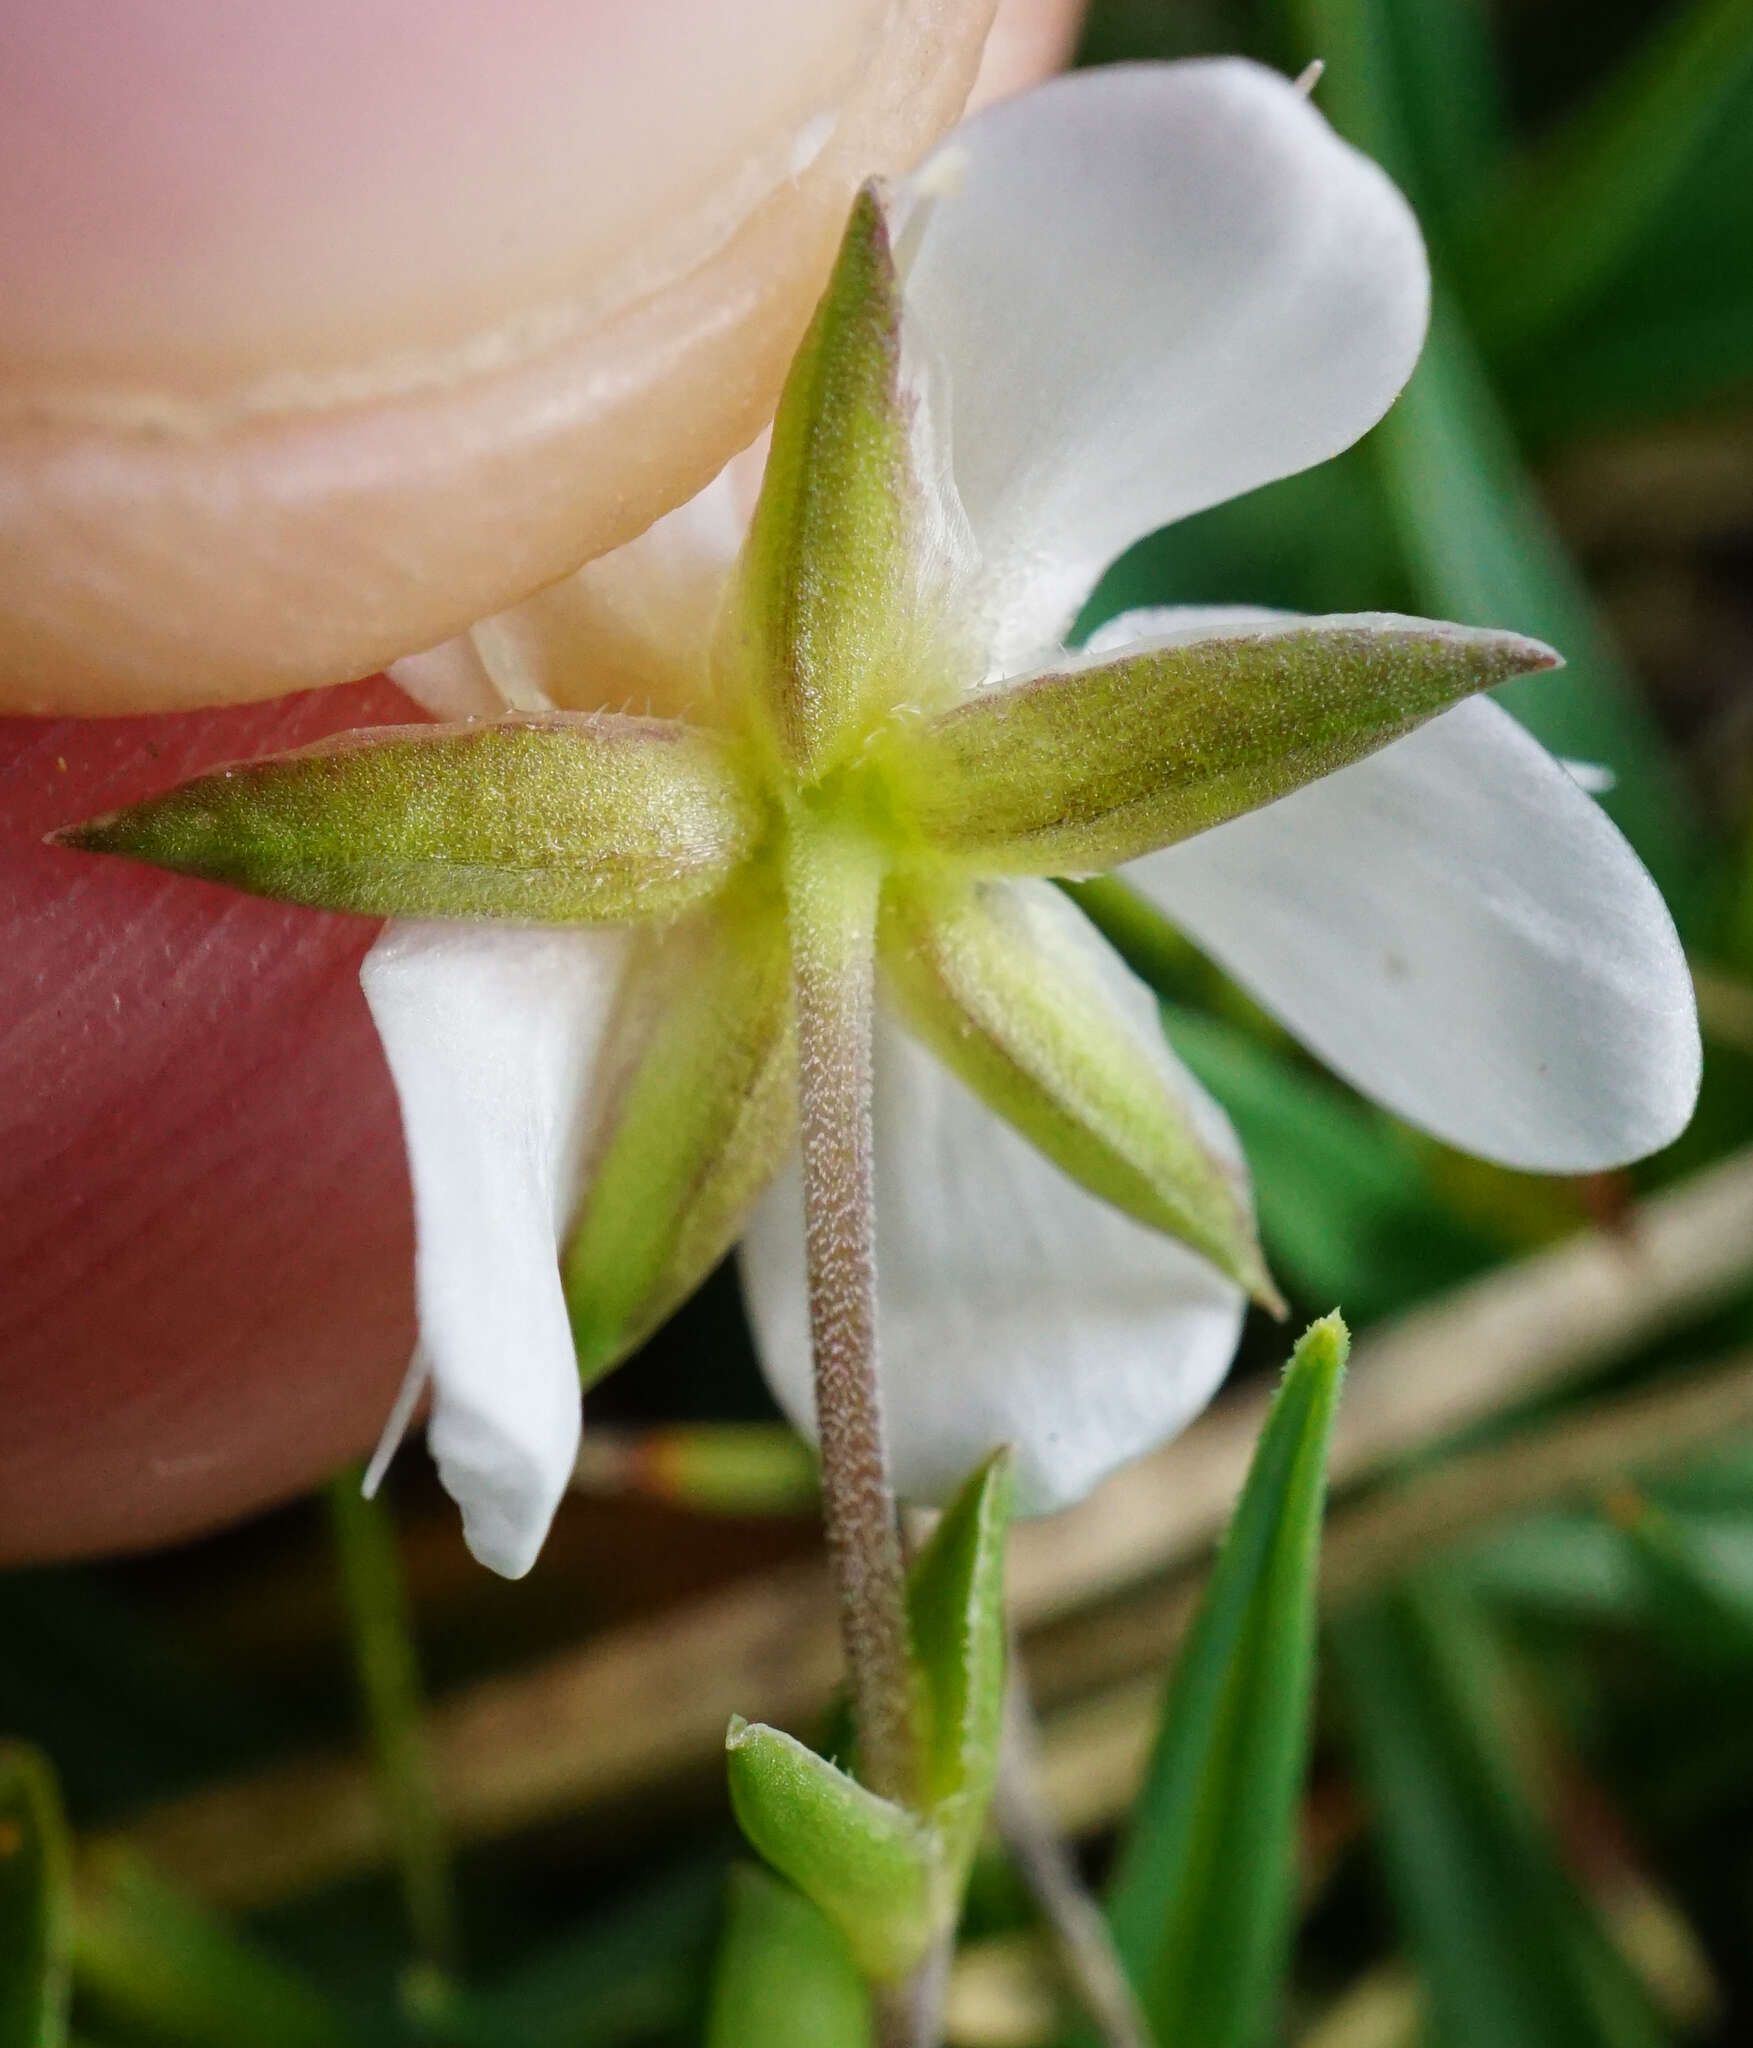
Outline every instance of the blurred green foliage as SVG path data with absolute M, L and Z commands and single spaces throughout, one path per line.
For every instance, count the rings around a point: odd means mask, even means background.
M 1567 652 L 1564 675 L 1509 687 L 1503 700 L 1557 751 L 1613 769 L 1607 806 L 1668 890 L 1692 953 L 1714 978 L 1705 1092 L 1693 1131 L 1621 1186 L 1548 1186 L 1457 1159 L 1323 1074 L 1203 958 L 1108 883 L 1077 892 L 1163 999 L 1172 1043 L 1233 1115 L 1255 1168 L 1267 1254 L 1300 1312 L 1343 1305 L 1356 1326 L 1405 1310 L 1753 1140 L 1753 0 L 1094 0 L 1086 62 L 1240 49 L 1292 71 L 1323 57 L 1318 104 L 1403 183 L 1423 219 L 1438 282 L 1431 346 L 1399 408 L 1344 458 L 1144 540 L 1104 579 L 1083 624 L 1139 604 L 1250 602 L 1303 610 L 1411 609 L 1536 632 Z M 864 2040 L 868 2015 L 832 1929 L 774 1879 L 732 1868 L 729 1820 L 692 1804 L 638 1830 L 551 1820 L 459 1856 L 452 1912 L 417 1735 L 418 1683 L 388 1525 L 340 1511 L 345 1607 L 321 1519 L 294 1511 L 161 1562 L 18 1574 L 0 1583 L 0 1733 L 40 1745 L 0 1750 L 0 2048 L 59 2043 L 70 1970 L 73 2040 L 90 2048 L 433 2042 L 466 2048 L 763 2047 Z M 1303 1627 L 1313 1494 L 1281 1532 L 1302 1563 L 1266 1591 L 1224 1577 L 1183 1664 L 1116 1891 L 1122 1945 L 1157 2016 L 1198 2012 L 1193 1967 L 1251 1923 L 1257 1998 L 1209 2039 L 1442 2048 L 1618 2048 L 1753 2040 L 1753 1445 L 1726 1442 L 1707 1458 L 1484 1528 L 1414 1578 L 1335 1617 L 1317 1699 L 1316 1793 L 1349 1819 L 1304 1898 L 1282 1998 L 1271 1964 L 1303 1721 L 1300 1680 L 1275 1699 L 1243 1656 L 1223 1715 L 1193 1711 L 1219 1664 L 1213 1613 L 1230 1615 L 1229 1647 Z M 126 1858 L 71 1865 L 58 1807 L 86 1831 L 254 1764 L 358 1740 L 354 1658 L 397 1828 L 416 1938 L 388 1882 L 337 1886 L 269 1912 L 221 1919 Z M 431 1663 L 451 1677 L 504 1670 L 725 1571 L 782 1557 L 797 1541 L 730 1524 L 691 1546 L 676 1510 L 616 1504 L 611 1570 L 587 1546 L 493 1599 L 432 1563 L 419 1481 L 400 1481 L 413 1614 Z M 721 1277 L 592 1409 L 626 1423 L 763 1414 L 732 1284 Z M 1753 1337 L 1753 1300 L 1616 1364 L 1622 1387 Z M 968 1928 L 985 1936 L 1034 1924 L 1026 1895 L 990 1851 L 978 1865 Z M 1184 1910 L 1173 1990 L 1141 1925 L 1165 1926 Z M 1601 1390 L 1586 1384 L 1546 1403 L 1544 1419 L 1585 1414 Z M 1278 1332 L 1251 1329 L 1243 1366 L 1282 1359 Z M 1364 1992 L 1414 1986 L 1392 2026 Z

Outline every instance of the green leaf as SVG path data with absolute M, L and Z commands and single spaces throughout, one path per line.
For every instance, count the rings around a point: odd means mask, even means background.
M 113 1581 L 92 1568 L 61 1566 L 0 1574 L 0 1727 L 53 1750 L 62 1797 L 78 1822 L 99 1823 L 252 1766 L 297 1739 L 298 1721 L 285 1702 L 255 1696 L 234 1670 L 221 1671 L 130 1603 Z
M 1619 425 L 1662 421 L 1753 381 L 1753 81 L 1743 77 L 1740 91 L 1722 111 L 1713 134 L 1702 140 L 1689 170 L 1668 197 L 1637 250 L 1602 293 L 1533 350 L 1514 355 L 1501 364 L 1506 394 L 1524 428 L 1544 440 Z
M 1102 624 L 1127 611 L 1174 605 L 1232 606 L 1241 603 L 1309 615 L 1411 608 L 1392 526 L 1373 465 L 1359 447 L 1327 462 L 1213 507 L 1143 538 L 1107 569 L 1076 623 L 1072 642 L 1080 643 Z
M 923 840 L 935 856 L 982 874 L 1078 875 L 1099 872 L 1215 826 L 1367 756 L 1473 692 L 1555 663 L 1551 649 L 1515 636 L 1381 613 L 1240 625 L 1190 643 L 1090 660 L 976 693 L 927 724 L 897 726 L 885 753 L 902 826 Z
M 1139 1221 L 1188 1243 L 1268 1304 L 1278 1303 L 1258 1248 L 1246 1184 L 1214 1149 L 1197 1101 L 1158 1044 L 1154 1018 L 1129 1016 L 1125 981 L 1080 914 L 1057 892 L 1037 882 L 982 884 L 896 880 L 885 890 L 877 945 L 886 996 L 911 1030 L 983 1100 L 1072 1178 Z
M 725 1874 L 722 1862 L 716 1857 L 688 1862 L 519 1963 L 510 1974 L 481 1988 L 449 1989 L 433 2036 L 448 2048 L 634 2048 L 634 2044 L 695 2038 L 703 2001 L 701 1993 L 721 1924 Z
M 1004 1602 L 1004 1567 L 1013 1496 L 1012 1462 L 1008 1450 L 999 1450 L 966 1481 L 919 1554 L 909 1577 L 908 1601 L 911 1647 L 925 1702 L 922 1781 L 922 1798 L 941 1840 L 949 1882 L 958 1892 L 977 1846 L 997 1775 L 1006 1678 L 1007 1632 Z
M 1497 621 L 1542 637 L 1562 651 L 1567 665 L 1559 675 L 1529 677 L 1498 692 L 1502 702 L 1555 754 L 1607 765 L 1617 780 L 1602 802 L 1674 904 L 1685 887 L 1694 834 L 1672 759 L 1631 675 L 1538 502 L 1453 304 L 1439 294 L 1427 348 L 1410 384 L 1371 440 L 1422 603 L 1465 621 Z
M 1615 1490 L 1606 1501 L 1609 1513 L 1630 1544 L 1649 1589 L 1650 1615 L 1661 1633 L 1677 1652 L 1701 1668 L 1728 1671 L 1753 1663 L 1753 1584 L 1714 1548 L 1705 1529 L 1634 1490 Z
M 327 1504 L 337 1570 L 378 1793 L 392 1835 L 410 1933 L 420 1958 L 434 1968 L 449 1966 L 455 1950 L 455 1908 L 446 1835 L 426 1732 L 423 1689 L 396 1524 L 384 1500 L 365 1496 L 361 1467 L 349 1466 L 328 1483 Z
M 1490 1694 L 1494 1648 L 1463 1607 L 1431 1577 L 1387 1599 L 1346 1614 L 1332 1626 L 1331 1643 L 1395 1901 L 1429 1991 L 1437 2040 L 1447 2048 L 1655 2048 L 1663 2033 L 1640 1986 L 1576 1892 L 1507 1762 L 1515 1749 L 1510 1727 Z
M 1211 2048 L 1251 2048 L 1265 2039 L 1288 1955 L 1293 1897 L 1297 1808 L 1306 1767 L 1313 1679 L 1316 1581 L 1328 1440 L 1348 1348 L 1346 1327 L 1336 1314 L 1314 1324 L 1297 1347 L 1258 1443 L 1246 1485 L 1168 1692 L 1154 1754 L 1122 1848 L 1108 1904 L 1116 1943 L 1158 2042 Z
M 877 1796 L 788 1734 L 733 1717 L 726 1741 L 731 1798 L 736 1817 L 751 1845 L 827 1915 L 845 1939 L 864 1974 L 879 1982 L 900 1980 L 916 1966 L 941 1928 L 943 1887 L 938 1845 L 932 1833 L 902 1808 Z
M 809 1901 L 762 1870 L 744 1866 L 731 1873 L 725 1929 L 714 1976 L 705 2048 L 870 2048 L 872 2032 L 869 1998 L 838 1933 Z
M 1498 89 L 1486 11 L 1474 0 L 1421 0 L 1409 7 L 1396 0 L 1294 0 L 1293 12 L 1303 55 L 1322 58 L 1326 68 L 1315 90 L 1316 103 L 1340 131 L 1384 166 L 1413 201 L 1428 232 L 1439 231 L 1464 200 L 1475 199 L 1482 171 L 1495 163 L 1503 149 L 1505 118 Z
M 861 739 L 870 716 L 898 701 L 913 665 L 920 593 L 913 589 L 912 513 L 920 498 L 910 448 L 910 405 L 902 382 L 901 298 L 883 206 L 869 184 L 854 202 L 832 275 L 782 391 L 764 478 L 715 652 L 725 701 L 756 705 L 783 758 L 808 779 L 818 779 Z
M 1603 1624 L 1621 1629 L 1647 1624 L 1649 1585 L 1623 1532 L 1593 1515 L 1554 1511 L 1529 1516 L 1470 1548 L 1453 1566 L 1453 1583 L 1491 1608 L 1525 1612 L 1568 1623 Z
M 217 770 L 155 799 L 54 835 L 61 845 L 123 856 L 287 901 L 378 916 L 511 918 L 534 923 L 615 922 L 672 916 L 709 898 L 753 849 L 763 827 L 729 746 L 714 735 L 672 722 L 597 714 L 559 714 L 468 726 L 393 727 L 347 734 L 280 757 Z
M 1508 142 L 1508 112 L 1498 76 L 1489 12 L 1478 0 L 1424 0 L 1410 8 L 1392 0 L 1372 0 L 1373 23 L 1383 32 L 1393 58 L 1399 114 L 1408 145 L 1402 181 L 1430 232 L 1442 239 L 1449 220 L 1475 198 L 1482 177 L 1501 159 Z M 1317 92 L 1317 105 L 1339 98 L 1348 88 L 1332 61 Z
M 1505 386 L 1517 419 L 1530 434 L 1547 441 L 1610 429 L 1658 422 L 1695 409 L 1753 381 L 1753 274 L 1723 261 L 1712 290 L 1609 309 L 1581 323 L 1573 334 L 1505 372 Z M 1753 165 L 1737 167 L 1753 178 Z
M 174 1891 L 133 1855 L 117 1850 L 94 1865 L 80 1889 L 74 1964 L 81 2000 L 125 2030 L 172 2041 L 184 2048 L 351 2048 L 353 2037 L 314 1989 L 230 1930 L 225 1923 Z
M 1663 22 L 1645 50 L 1614 74 L 1604 91 L 1532 157 L 1506 177 L 1470 225 L 1466 249 L 1467 299 L 1476 328 L 1487 348 L 1524 348 L 1546 335 L 1601 288 L 1639 247 L 1727 111 L 1744 105 L 1753 70 L 1753 0 L 1701 0 Z
M 71 1856 L 59 1799 L 50 1765 L 40 1753 L 19 1743 L 0 1744 L 0 2048 L 62 2048 L 67 2030 L 72 1936 Z
M 634 1349 L 698 1286 L 739 1236 L 749 1210 L 778 1165 L 795 1127 L 795 1051 L 788 938 L 777 904 L 760 899 L 753 877 L 707 914 L 644 935 L 620 994 L 604 1057 L 604 1071 L 622 1077 L 611 1091 L 614 1120 L 599 1138 L 584 1205 L 563 1256 L 563 1277 L 582 1378 L 588 1386 Z

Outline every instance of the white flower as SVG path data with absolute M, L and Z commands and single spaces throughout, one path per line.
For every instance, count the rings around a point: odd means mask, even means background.
M 994 109 L 960 130 L 901 194 L 898 239 L 908 351 L 931 368 L 922 420 L 974 556 L 963 600 L 992 682 L 1050 660 L 1097 576 L 1140 535 L 1338 453 L 1383 414 L 1412 368 L 1425 328 L 1428 277 L 1417 227 L 1399 193 L 1280 77 L 1238 60 L 1080 73 Z M 1699 1054 L 1689 982 L 1669 917 L 1650 879 L 1591 798 L 1493 703 L 1473 698 L 1375 755 L 1130 866 L 1126 874 L 1346 1078 L 1400 1115 L 1459 1145 L 1521 1168 L 1579 1172 L 1650 1152 L 1681 1130 L 1696 1094 Z M 626 1069 L 609 1020 L 624 1006 L 629 940 L 617 931 L 400 924 L 367 960 L 364 983 L 400 1093 L 416 1201 L 422 1375 L 433 1374 L 432 1447 L 480 1558 L 511 1574 L 532 1562 L 575 1459 L 581 1400 L 556 1250 L 584 1198 L 596 1138 Z M 1242 1290 L 1196 1254 L 1090 1195 L 990 1111 L 902 1028 L 881 1023 L 876 1054 L 878 1250 L 884 1401 L 898 1487 L 937 1499 L 998 1441 L 1015 1444 L 1023 1505 L 1055 1507 L 1187 1423 L 1222 1379 L 1244 1314 Z M 682 712 L 704 700 L 708 635 L 753 495 L 744 463 L 639 539 L 513 612 L 393 671 L 409 691 L 448 717 L 545 706 Z M 742 1244 L 747 1301 L 770 1384 L 807 1429 L 812 1397 L 799 1184 L 790 1168 L 761 1200 Z M 1163 1048 L 1151 997 L 1050 883 L 1007 883 L 1032 943 L 1096 988 L 1238 1178 L 1243 1169 L 1228 1125 Z M 1217 632 L 1233 616 L 1141 614 L 1106 630 L 1102 645 L 1161 645 Z

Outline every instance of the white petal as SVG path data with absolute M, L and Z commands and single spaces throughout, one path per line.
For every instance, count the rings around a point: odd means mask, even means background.
M 739 549 L 760 483 L 766 436 L 732 460 L 706 488 L 629 542 L 439 648 L 392 663 L 388 672 L 396 683 L 442 719 L 557 708 L 683 715 L 698 705 L 707 688 L 709 638 L 728 571 Z
M 1420 233 L 1404 201 L 1381 170 L 1341 141 L 1288 80 L 1240 59 L 1085 70 L 991 109 L 964 126 L 914 183 L 920 217 L 903 229 L 907 308 L 950 373 L 954 475 L 985 560 L 1002 672 L 1058 638 L 1105 566 L 1135 539 L 1169 522 L 1322 460 L 1349 445 L 1385 411 L 1414 365 L 1427 317 L 1428 279 Z
M 1003 1442 L 1015 1446 L 1020 1508 L 1044 1513 L 1081 1497 L 1112 1470 L 1177 1432 L 1209 1401 L 1231 1360 L 1245 1310 L 1242 1293 L 1191 1252 L 1123 1216 L 1073 1184 L 895 1025 L 878 1023 L 876 1086 L 879 1338 L 887 1436 L 898 1490 L 917 1502 L 944 1502 L 981 1458 Z M 799 1172 L 794 1163 L 760 1204 L 742 1245 L 744 1287 L 764 1369 L 777 1398 L 800 1430 L 813 1431 L 814 1408 Z
M 521 1576 L 533 1563 L 573 1466 L 580 1432 L 580 1391 L 557 1260 L 593 1118 L 592 1069 L 630 943 L 622 932 L 524 930 L 501 925 L 391 925 L 365 960 L 361 978 L 399 1095 L 414 1195 L 420 1344 L 432 1371 L 433 1404 L 427 1439 L 445 1485 L 462 1508 L 466 1541 L 478 1559 L 506 1576 Z
M 1105 657 L 1146 640 L 1158 645 L 1189 644 L 1231 628 L 1295 619 L 1303 616 L 1267 607 L 1239 605 L 1185 605 L 1135 609 L 1113 617 L 1087 636 L 1080 651 L 1087 657 Z
M 1684 1128 L 1697 1094 L 1701 1058 L 1690 978 L 1671 920 L 1655 886 L 1614 826 L 1557 762 L 1493 703 L 1474 698 L 1372 757 L 1275 803 L 1122 870 L 1332 1067 L 1397 1114 L 1460 1147 L 1517 1168 L 1557 1173 L 1600 1169 L 1658 1150 Z
M 385 673 L 405 693 L 443 723 L 499 716 L 508 706 L 490 676 L 471 636 L 465 633 L 435 647 L 388 664 Z

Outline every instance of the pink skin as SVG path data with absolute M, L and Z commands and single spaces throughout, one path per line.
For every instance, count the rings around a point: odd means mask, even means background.
M 350 727 L 420 715 L 382 680 L 258 705 L 192 714 L 97 721 L 0 720 L 0 1118 L 0 1553 L 11 1559 L 81 1553 L 173 1538 L 299 1490 L 375 1436 L 413 1341 L 410 1206 L 394 1099 L 357 983 L 358 962 L 377 929 L 370 920 L 317 914 L 41 844 L 46 829 L 139 798 L 200 769 Z
M 374 925 L 297 910 L 41 844 L 50 828 L 119 806 L 220 762 L 288 748 L 332 731 L 420 715 L 383 679 L 250 704 L 108 719 L 0 717 L 0 1561 L 73 1556 L 171 1541 L 299 1492 L 372 1443 L 399 1382 L 413 1338 L 411 1220 L 395 1102 L 355 978 Z M 151 321 L 189 315 L 140 298 L 154 283 L 125 220 L 107 251 L 94 213 L 63 274 L 43 263 L 0 319 L 0 369 L 15 395 L 46 363 L 76 362 L 90 337 L 128 332 L 213 381 L 282 359 L 305 302 L 253 258 L 247 234 L 226 246 L 240 269 L 209 324 L 155 337 Z M 291 351 L 305 362 L 344 355 L 382 310 L 466 326 L 482 253 L 433 235 L 388 279 L 336 262 L 321 282 L 332 303 Z M 79 709 L 196 702 L 226 694 L 222 685 L 184 686 L 172 666 L 106 673 L 82 655 L 61 680 L 36 678 L 31 624 L 0 643 L 12 703 Z M 1014 89 L 1063 62 L 1078 0 L 1008 0 L 991 44 L 982 94 Z M 347 537 L 315 535 L 310 556 L 243 565 L 214 586 L 238 646 L 248 646 L 252 615 L 293 620 L 324 546 L 348 556 Z M 393 181 L 398 135 L 362 138 L 365 185 L 386 240 L 418 211 Z M 702 481 L 724 453 L 682 405 L 669 467 L 683 481 Z M 37 56 L 56 31 L 102 38 L 103 25 L 82 8 L 43 11 L 15 33 Z M 448 146 L 436 157 L 479 193 L 482 170 Z M 537 266 L 498 284 L 538 296 L 551 282 Z M 31 517 L 0 461 L 0 511 Z M 62 174 L 53 136 L 36 137 L 42 177 Z M 650 56 L 603 34 L 637 81 Z M 200 604 L 182 589 L 161 609 L 200 621 Z M 126 623 L 125 579 L 90 585 L 99 612 L 117 588 Z M 466 10 L 442 9 L 448 37 L 467 40 Z M 89 96 L 93 133 L 105 133 L 100 78 Z M 527 16 L 552 28 L 576 10 L 545 8 Z M 324 9 L 327 30 L 372 10 Z M 314 236 L 300 260 L 321 267 L 327 245 Z M 701 326 L 698 291 L 680 317 Z M 436 120 L 456 118 L 436 85 Z M 457 232 L 492 236 L 474 215 Z M 404 103 L 402 143 L 419 124 Z M 675 203 L 655 180 L 651 204 Z

